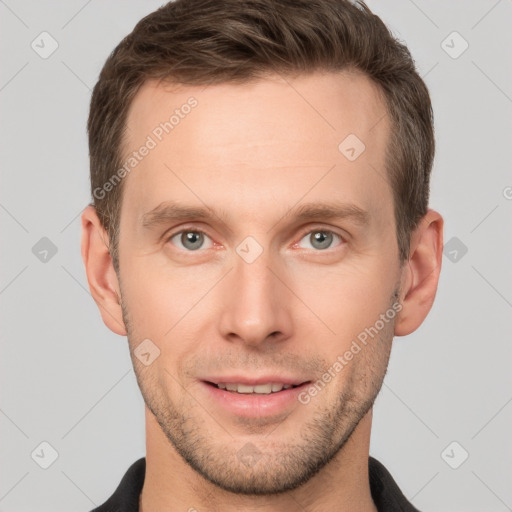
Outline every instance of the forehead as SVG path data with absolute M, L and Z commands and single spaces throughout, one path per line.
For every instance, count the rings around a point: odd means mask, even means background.
M 260 144 L 274 134 L 272 128 L 283 127 L 282 137 L 300 139 L 304 136 L 310 139 L 315 134 L 317 139 L 332 138 L 335 143 L 348 129 L 352 129 L 363 139 L 369 142 L 387 128 L 386 123 L 379 122 L 386 113 L 384 97 L 379 87 L 359 71 L 347 71 L 336 73 L 320 72 L 294 77 L 271 75 L 264 79 L 241 84 L 225 83 L 203 86 L 190 86 L 151 80 L 143 85 L 133 100 L 128 113 L 126 125 L 127 129 L 124 147 L 130 151 L 142 137 L 155 131 L 158 139 L 158 126 L 170 122 L 174 140 L 189 135 L 191 128 L 206 150 L 216 142 L 241 143 L 244 149 L 250 144 Z M 201 117 L 201 123 L 181 122 L 191 113 L 193 118 Z M 241 132 L 235 128 L 245 128 Z
M 127 117 L 127 127 L 123 147 L 125 160 L 143 146 L 152 146 L 126 177 L 123 204 L 140 216 L 163 201 L 182 195 L 198 204 L 201 198 L 222 201 L 226 210 L 230 204 L 249 216 L 260 210 L 263 198 L 295 203 L 307 192 L 310 198 L 329 192 L 342 201 L 349 192 L 370 204 L 374 199 L 370 196 L 377 194 L 391 200 L 391 194 L 386 183 L 385 158 L 389 126 L 384 99 L 378 87 L 360 73 L 345 71 L 340 73 L 318 73 L 296 77 L 274 76 L 244 84 L 225 83 L 206 86 L 192 86 L 147 82 L 134 98 Z

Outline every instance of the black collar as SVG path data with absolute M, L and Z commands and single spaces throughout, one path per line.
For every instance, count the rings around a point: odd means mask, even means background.
M 369 479 L 372 498 L 379 512 L 419 512 L 405 497 L 387 469 L 376 459 L 369 457 Z M 142 490 L 145 476 L 146 460 L 141 458 L 131 465 L 123 477 L 119 485 L 112 496 L 102 505 L 91 512 L 139 512 L 139 497 Z

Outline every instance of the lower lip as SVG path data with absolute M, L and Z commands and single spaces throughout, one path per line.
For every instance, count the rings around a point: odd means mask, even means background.
M 248 418 L 274 416 L 288 411 L 293 404 L 298 404 L 298 395 L 308 387 L 309 383 L 305 383 L 297 387 L 285 389 L 279 392 L 267 394 L 245 394 L 233 392 L 221 389 L 216 386 L 203 381 L 202 385 L 213 400 L 221 407 L 230 413 L 238 416 Z

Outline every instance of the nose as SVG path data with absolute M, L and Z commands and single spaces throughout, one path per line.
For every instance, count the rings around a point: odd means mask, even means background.
M 236 254 L 234 258 L 234 267 L 222 284 L 219 298 L 220 304 L 220 322 L 219 326 L 222 336 L 229 341 L 242 343 L 255 348 L 259 347 L 264 348 L 269 345 L 289 338 L 292 334 L 292 317 L 291 312 L 292 302 L 289 291 L 283 283 L 287 279 L 282 270 L 265 251 L 251 264 Z

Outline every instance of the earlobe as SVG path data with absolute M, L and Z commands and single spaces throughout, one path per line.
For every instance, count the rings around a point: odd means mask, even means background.
M 120 303 L 120 288 L 108 246 L 108 236 L 100 221 L 94 206 L 90 205 L 84 211 L 81 216 L 82 226 L 82 232 L 81 251 L 90 290 L 95 301 L 98 306 L 103 320 L 107 327 L 115 333 L 123 336 L 127 334 L 123 319 Z
M 442 260 L 443 238 L 443 219 L 439 213 L 430 209 L 422 219 L 411 237 L 410 254 L 409 259 L 404 265 L 402 276 L 402 291 L 401 296 L 402 308 L 395 324 L 395 336 L 401 336 L 408 335 L 416 330 L 424 320 L 432 307 L 438 286 Z

